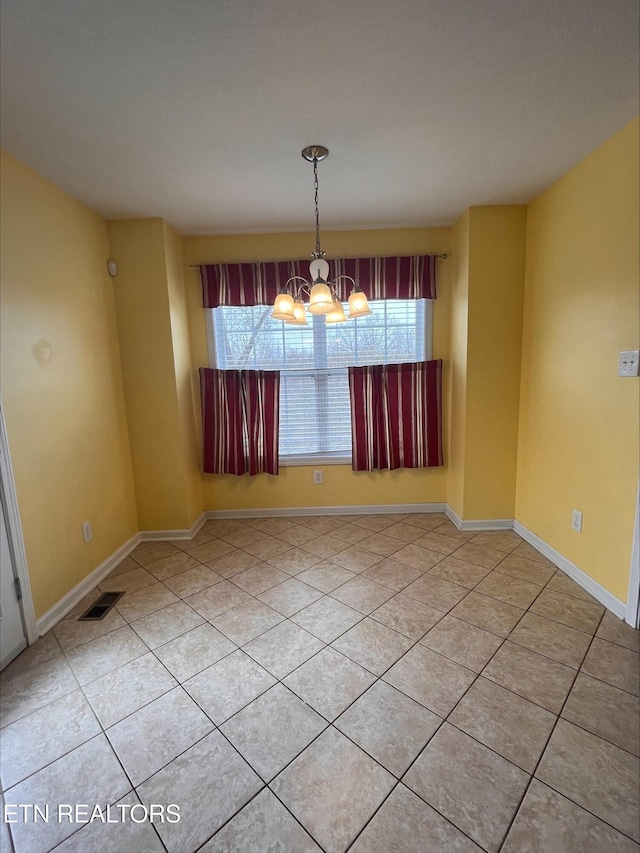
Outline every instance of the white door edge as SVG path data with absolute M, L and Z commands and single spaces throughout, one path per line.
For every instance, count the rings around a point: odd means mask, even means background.
M 0 401 L 0 484 L 3 502 L 6 514 L 6 527 L 16 575 L 20 583 L 22 596 L 21 603 L 22 614 L 27 643 L 32 645 L 38 638 L 38 634 L 23 536 L 11 462 L 3 409 Z
M 627 599 L 627 611 L 625 621 L 634 628 L 640 628 L 640 475 L 639 477 L 632 551 L 629 584 Z

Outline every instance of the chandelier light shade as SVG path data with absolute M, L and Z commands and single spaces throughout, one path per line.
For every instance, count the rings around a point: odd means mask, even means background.
M 347 318 L 344 312 L 343 306 L 340 300 L 336 297 L 334 298 L 332 310 L 325 315 L 325 319 L 326 323 L 331 323 L 344 322 Z M 371 311 L 367 312 L 371 314 Z
M 299 299 L 293 303 L 293 319 L 287 318 L 286 322 L 298 325 L 308 325 L 306 315 L 304 304 L 301 299 Z
M 271 316 L 275 319 L 286 321 L 295 316 L 294 313 L 294 299 L 288 291 L 282 291 L 277 295 L 274 305 L 273 311 Z
M 349 306 L 349 319 L 366 316 L 372 313 L 368 305 L 367 297 L 351 276 L 341 275 L 330 281 L 329 276 L 330 268 L 320 244 L 317 164 L 328 156 L 328 150 L 325 146 L 314 145 L 302 149 L 302 157 L 313 164 L 314 172 L 315 221 L 316 235 L 316 243 L 309 269 L 310 281 L 298 276 L 291 277 L 275 299 L 271 317 L 289 324 L 307 325 L 306 311 L 303 295 L 308 297 L 308 309 L 311 314 L 324 315 L 327 323 L 343 322 L 347 320 L 339 292 L 339 282 L 345 280 L 351 283 L 352 287 L 348 302 Z
M 355 318 L 368 315 L 372 313 L 368 305 L 367 297 L 356 284 L 349 297 L 349 318 Z
M 333 308 L 333 297 L 329 285 L 320 279 L 316 279 L 310 291 L 309 300 L 309 311 L 314 314 L 328 314 Z

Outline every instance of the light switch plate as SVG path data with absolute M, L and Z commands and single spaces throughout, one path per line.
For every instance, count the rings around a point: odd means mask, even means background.
M 624 351 L 619 354 L 619 364 L 618 375 L 622 377 L 639 377 L 639 350 L 635 351 Z
M 92 540 L 92 529 L 90 521 L 87 521 L 82 524 L 82 534 L 84 543 L 86 544 Z

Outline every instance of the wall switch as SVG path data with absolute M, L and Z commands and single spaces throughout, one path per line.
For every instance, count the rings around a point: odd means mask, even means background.
M 87 521 L 82 524 L 82 532 L 83 540 L 85 544 L 92 540 L 92 530 L 90 521 Z
M 577 510 L 573 510 L 572 515 L 572 528 L 577 532 L 582 532 L 582 512 Z
M 321 470 L 315 470 L 313 473 L 313 481 L 314 485 L 319 485 L 323 484 L 323 471 Z
M 619 362 L 618 375 L 622 377 L 639 377 L 639 351 L 635 351 L 624 351 L 619 354 Z

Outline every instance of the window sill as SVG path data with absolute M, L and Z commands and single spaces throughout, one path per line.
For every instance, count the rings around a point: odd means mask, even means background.
M 351 454 L 343 455 L 319 455 L 310 456 L 292 456 L 280 457 L 279 461 L 280 467 L 293 467 L 327 465 L 351 465 L 352 459 Z

